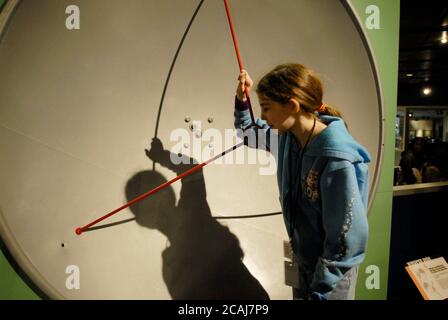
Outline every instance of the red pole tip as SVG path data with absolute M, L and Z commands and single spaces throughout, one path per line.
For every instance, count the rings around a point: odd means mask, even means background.
M 81 228 L 77 228 L 75 231 L 77 235 L 81 235 L 83 232 L 83 230 Z

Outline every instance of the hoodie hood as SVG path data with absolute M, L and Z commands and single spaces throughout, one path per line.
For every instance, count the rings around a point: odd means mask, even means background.
M 307 149 L 305 154 L 309 156 L 321 156 L 338 158 L 347 160 L 353 163 L 358 162 L 363 162 L 368 163 L 371 159 L 369 152 L 352 137 L 348 132 L 344 122 L 341 118 L 328 116 L 320 116 L 320 118 L 327 126 L 316 138 L 312 140 Z

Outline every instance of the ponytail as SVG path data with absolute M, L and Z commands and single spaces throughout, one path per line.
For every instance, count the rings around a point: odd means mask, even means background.
M 323 103 L 316 111 L 321 115 L 326 115 L 331 116 L 338 117 L 342 119 L 343 118 L 342 114 L 336 107 Z
M 322 103 L 321 106 L 315 111 L 320 115 L 325 115 L 330 116 L 337 117 L 342 119 L 347 130 L 348 130 L 348 126 L 346 122 L 344 120 L 342 114 L 336 107 L 328 105 L 329 104 Z

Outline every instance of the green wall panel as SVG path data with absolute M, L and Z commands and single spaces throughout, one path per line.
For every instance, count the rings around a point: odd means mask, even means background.
M 33 300 L 39 298 L 27 285 L 18 275 L 11 266 L 3 253 L 4 252 L 0 252 L 0 300 L 21 299 Z
M 393 185 L 394 147 L 395 139 L 394 135 L 397 98 L 398 61 L 400 0 L 354 0 L 353 3 L 359 16 L 365 21 L 369 15 L 366 11 L 368 6 L 373 5 L 379 7 L 380 17 L 380 29 L 370 29 L 364 28 L 367 32 L 369 40 L 373 48 L 373 52 L 379 68 L 384 99 L 385 127 L 384 156 L 379 184 L 369 218 L 369 228 L 370 232 L 368 249 L 366 259 L 360 269 L 357 291 L 357 299 L 387 299 L 387 286 L 389 259 L 390 236 L 393 192 Z M 376 267 L 379 272 L 379 288 L 367 288 L 366 282 L 371 283 L 373 273 L 371 269 Z

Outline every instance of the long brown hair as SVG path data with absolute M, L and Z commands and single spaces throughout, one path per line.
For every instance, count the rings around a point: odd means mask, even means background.
M 264 76 L 258 83 L 256 91 L 258 95 L 266 97 L 269 99 L 282 104 L 286 104 L 291 98 L 295 98 L 306 112 L 313 113 L 317 111 L 322 115 L 328 115 L 342 118 L 342 114 L 338 109 L 327 104 L 323 104 L 323 90 L 321 81 L 315 72 L 303 65 L 294 63 L 279 65 Z

